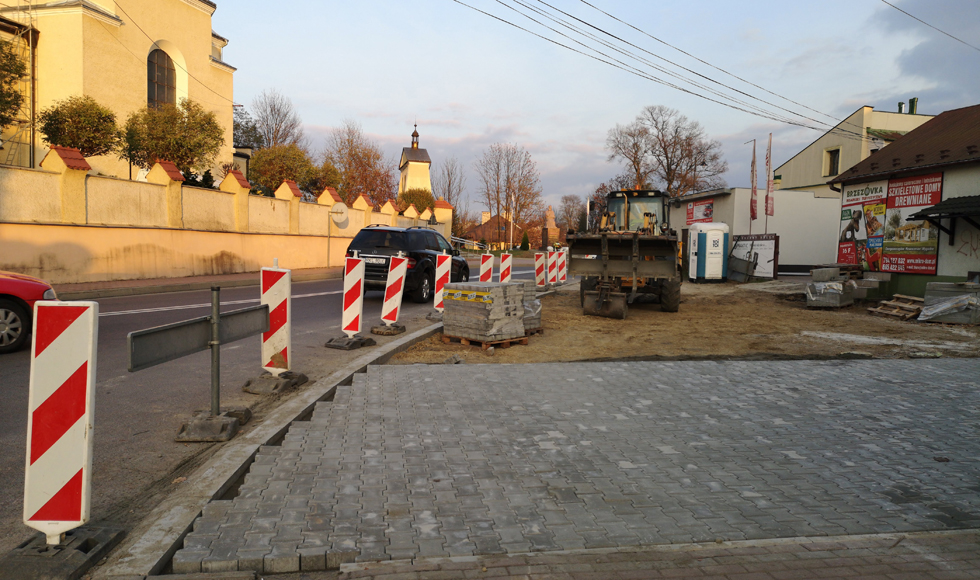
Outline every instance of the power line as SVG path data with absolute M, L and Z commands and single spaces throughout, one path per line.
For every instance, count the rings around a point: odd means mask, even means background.
M 895 5 L 890 3 L 885 0 L 880 0 L 885 4 L 899 11 L 913 19 L 967 46 L 980 52 L 980 48 L 968 43 L 963 40 L 944 31 L 926 22 L 904 10 Z
M 726 102 L 715 99 L 675 84 L 630 66 L 592 47 L 588 47 L 560 32 L 541 23 L 533 18 L 498 0 L 496 1 L 544 27 L 583 46 L 589 50 L 606 58 L 601 58 L 544 36 L 503 18 L 470 5 L 460 0 L 451 0 L 456 3 L 560 47 L 645 79 L 714 103 L 755 116 L 779 122 L 819 131 L 825 130 L 790 119 L 781 118 L 767 112 L 758 112 Z M 848 138 L 864 138 L 863 136 L 855 137 L 843 135 Z
M 730 86 L 642 48 L 603 29 L 551 5 L 543 0 L 536 0 L 540 3 L 614 39 L 674 66 L 727 89 L 788 113 L 833 129 L 834 125 L 799 113 L 760 98 L 734 87 Z M 715 90 L 678 75 L 651 63 L 630 53 L 629 56 L 677 78 L 684 80 L 702 89 L 760 111 L 765 111 L 761 108 L 723 94 Z M 600 43 L 620 52 L 622 51 L 603 41 L 596 39 Z M 852 131 L 855 136 L 864 137 L 863 135 Z M 525 5 L 519 0 L 513 0 L 520 4 Z M 844 129 L 835 129 L 839 131 L 847 131 Z M 596 38 L 593 34 L 588 36 Z M 544 13 L 534 10 L 539 13 Z

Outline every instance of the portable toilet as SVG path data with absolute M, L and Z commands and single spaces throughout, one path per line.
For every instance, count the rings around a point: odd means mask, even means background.
M 728 224 L 722 223 L 712 223 L 693 223 L 689 229 L 689 280 L 694 282 L 719 281 L 723 282 L 727 280 L 728 257 L 731 249 L 731 243 Z

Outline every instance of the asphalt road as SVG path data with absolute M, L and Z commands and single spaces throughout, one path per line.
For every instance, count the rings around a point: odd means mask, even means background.
M 210 354 L 203 352 L 135 373 L 128 373 L 126 338 L 129 332 L 208 315 L 210 311 L 210 290 L 100 299 L 99 338 L 97 372 L 92 519 L 125 520 L 128 513 L 139 515 L 138 502 L 149 493 L 166 493 L 169 482 L 159 478 L 172 473 L 179 475 L 180 465 L 207 451 L 211 444 L 177 444 L 172 439 L 181 425 L 196 411 L 207 409 L 210 403 Z M 21 522 L 22 516 L 30 361 L 29 348 L 19 352 L 0 356 L 0 442 L 0 507 L 0 554 L 10 549 L 32 534 Z M 325 341 L 340 334 L 342 280 L 293 283 L 293 369 L 313 375 L 309 370 L 337 351 L 322 348 Z M 252 337 L 221 348 L 221 406 L 254 403 L 257 398 L 240 390 L 245 381 L 260 374 L 259 337 Z M 259 304 L 258 286 L 230 288 L 221 292 L 222 312 Z M 364 303 L 364 333 L 380 320 L 383 292 L 367 291 Z M 406 298 L 402 317 L 421 316 L 432 310 L 430 304 L 415 304 Z M 531 268 L 514 271 L 517 278 L 532 275 Z

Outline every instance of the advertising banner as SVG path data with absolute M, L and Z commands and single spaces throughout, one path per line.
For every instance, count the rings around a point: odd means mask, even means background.
M 883 231 L 882 261 L 881 270 L 887 272 L 925 274 L 935 274 L 937 269 L 938 239 L 938 228 L 924 220 L 906 221 L 910 215 L 924 208 L 938 204 L 942 198 L 943 173 L 909 178 L 890 180 L 888 184 L 888 196 Z
M 687 226 L 696 223 L 708 223 L 713 221 L 713 199 L 689 202 L 687 206 Z
M 905 221 L 911 214 L 940 202 L 942 198 L 942 173 L 854 185 L 843 188 L 838 263 L 862 264 L 865 270 L 898 273 L 936 274 L 938 243 L 938 228 L 925 221 Z
M 775 278 L 778 268 L 778 236 L 774 234 L 758 234 L 754 235 L 734 235 L 734 243 L 731 253 L 730 269 L 743 268 L 746 278 L 765 278 L 770 279 Z M 740 280 L 738 276 L 730 273 L 730 278 Z M 738 262 L 740 260 L 745 263 Z
M 862 264 L 865 270 L 877 271 L 881 269 L 882 256 L 881 251 L 884 232 L 884 221 L 888 188 L 888 182 L 886 180 L 844 187 L 842 197 L 842 207 L 839 237 L 838 263 L 849 264 Z

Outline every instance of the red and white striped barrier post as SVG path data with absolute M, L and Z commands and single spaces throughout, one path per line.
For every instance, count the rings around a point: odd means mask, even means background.
M 262 334 L 261 353 L 264 369 L 276 376 L 290 370 L 291 330 L 291 269 L 261 268 L 261 298 L 260 303 L 269 307 L 269 330 Z
M 502 283 L 508 283 L 511 281 L 512 271 L 512 254 L 507 254 L 505 253 L 500 255 L 499 280 Z
M 481 264 L 479 282 L 492 282 L 493 261 L 494 257 L 493 254 L 483 254 L 481 257 Z
M 567 259 L 568 257 L 567 248 L 562 248 L 558 253 L 558 278 L 559 282 L 563 284 L 567 282 L 567 268 L 568 264 Z
M 434 294 L 434 308 L 440 313 L 444 311 L 444 302 L 443 297 L 445 285 L 450 282 L 451 268 L 451 256 L 444 251 L 442 255 L 437 256 L 435 291 Z
M 547 266 L 546 253 L 540 252 L 535 254 L 535 282 L 537 287 L 546 287 L 546 276 Z
M 389 263 L 389 270 L 387 279 L 381 319 L 386 326 L 391 326 L 397 324 L 404 287 L 408 261 L 403 252 L 399 251 L 397 256 L 391 257 Z
M 98 336 L 98 303 L 92 302 L 37 301 L 34 313 L 30 382 L 24 512 L 23 519 L 25 524 L 45 534 L 48 544 L 59 544 L 63 534 L 87 522 L 90 514 L 91 480 L 97 340 Z
M 352 257 L 346 257 L 345 262 L 344 291 L 342 321 L 342 331 L 352 338 L 361 331 L 361 325 L 363 306 L 365 263 L 363 259 L 358 257 L 358 251 L 354 250 Z
M 557 284 L 558 280 L 557 256 L 558 252 L 552 251 L 547 251 L 547 284 Z

